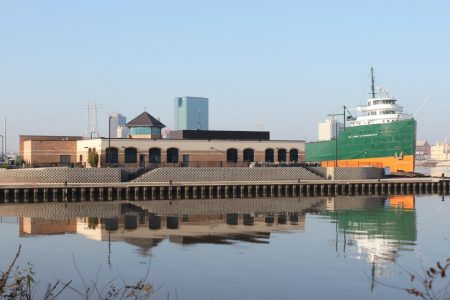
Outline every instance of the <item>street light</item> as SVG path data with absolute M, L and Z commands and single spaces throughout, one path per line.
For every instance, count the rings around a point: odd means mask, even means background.
M 5 154 L 4 151 L 4 137 L 5 136 L 1 135 L 0 136 L 2 139 L 2 145 L 1 147 L 2 153 L 0 157 L 0 161 L 3 161 L 4 159 Z
M 346 126 L 346 122 L 348 118 L 349 120 L 353 119 L 353 117 L 349 111 L 346 106 L 343 106 L 343 113 L 340 113 L 328 114 L 328 116 L 332 116 L 333 118 L 336 116 L 343 116 L 343 128 L 345 132 Z M 335 129 L 335 158 L 334 167 L 337 167 L 338 165 L 338 122 L 336 118 Z M 346 114 L 347 112 L 348 114 L 348 115 Z
M 110 114 L 108 121 L 109 126 L 108 127 L 108 145 L 107 158 L 106 156 L 107 162 L 108 167 L 110 163 L 111 149 L 110 145 L 111 146 L 110 142 L 111 136 L 111 121 L 112 117 Z

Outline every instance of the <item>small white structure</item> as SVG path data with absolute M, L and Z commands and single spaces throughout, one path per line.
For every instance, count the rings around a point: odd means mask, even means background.
M 339 133 L 343 128 L 343 124 L 339 122 L 335 119 L 329 119 L 324 122 L 318 124 L 318 141 L 327 141 L 335 138 L 336 137 L 336 133 Z
M 128 127 L 124 126 L 118 126 L 117 129 L 117 135 L 115 135 L 119 138 L 127 138 L 129 133 L 129 131 Z

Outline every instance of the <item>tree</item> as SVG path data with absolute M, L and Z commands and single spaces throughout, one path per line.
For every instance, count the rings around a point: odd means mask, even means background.
M 14 162 L 16 166 L 18 166 L 24 163 L 24 162 L 23 158 L 19 155 L 17 155 L 15 156 L 15 160 Z
M 97 152 L 93 151 L 88 154 L 88 162 L 91 167 L 97 167 L 98 165 L 99 160 L 99 156 Z

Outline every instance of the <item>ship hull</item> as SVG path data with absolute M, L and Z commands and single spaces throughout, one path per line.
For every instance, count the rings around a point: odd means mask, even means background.
M 354 167 L 371 166 L 389 168 L 391 172 L 395 172 L 399 171 L 410 172 L 414 172 L 416 129 L 416 123 L 414 119 L 409 119 L 383 124 L 377 124 L 349 127 L 339 133 L 337 139 L 306 144 L 305 153 L 305 162 L 319 162 L 324 166 Z

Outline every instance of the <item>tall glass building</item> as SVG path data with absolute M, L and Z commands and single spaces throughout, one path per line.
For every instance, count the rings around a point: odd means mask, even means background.
M 174 100 L 174 120 L 175 126 L 174 130 L 209 130 L 209 115 L 208 98 L 196 97 L 176 97 Z

